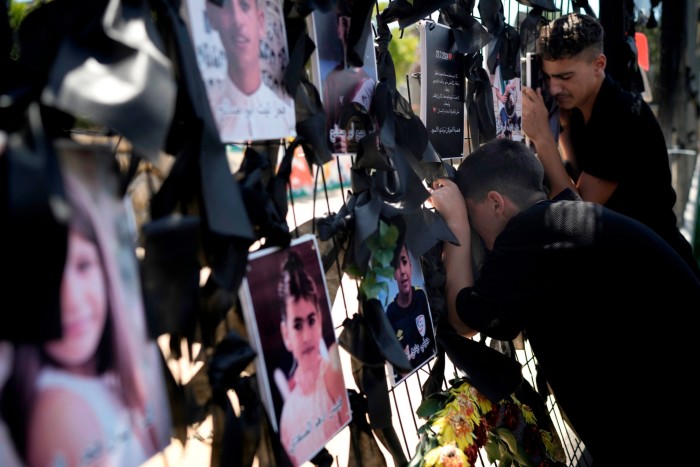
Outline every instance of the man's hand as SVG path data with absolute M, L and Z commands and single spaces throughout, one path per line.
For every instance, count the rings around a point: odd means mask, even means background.
M 433 182 L 433 188 L 430 199 L 431 203 L 444 219 L 450 229 L 456 237 L 460 245 L 455 245 L 445 241 L 443 247 L 443 261 L 445 268 L 445 297 L 449 322 L 458 333 L 466 337 L 471 337 L 477 332 L 470 328 L 461 320 L 456 309 L 456 298 L 460 290 L 473 285 L 473 278 L 471 248 L 471 234 L 465 201 L 457 185 L 449 179 L 438 179 Z
M 548 139 L 553 141 L 554 137 L 549 126 L 549 114 L 544 102 L 540 87 L 537 90 L 524 86 L 522 88 L 522 128 L 524 132 L 536 146 Z
M 457 235 L 457 230 L 464 230 L 469 228 L 466 205 L 459 189 L 455 183 L 448 179 L 436 179 L 433 183 L 432 191 L 429 200 L 433 206 L 440 214 L 450 229 Z

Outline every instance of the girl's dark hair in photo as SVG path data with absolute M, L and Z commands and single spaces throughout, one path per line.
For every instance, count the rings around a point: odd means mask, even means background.
M 319 295 L 317 287 L 312 277 L 306 272 L 304 264 L 298 252 L 290 250 L 286 260 L 282 266 L 281 277 L 278 290 L 278 294 L 281 304 L 281 320 L 286 319 L 286 300 L 290 297 L 297 301 L 303 298 L 312 301 L 316 306 L 317 311 L 320 311 Z

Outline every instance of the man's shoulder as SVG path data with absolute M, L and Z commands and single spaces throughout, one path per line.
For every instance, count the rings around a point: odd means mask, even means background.
M 641 116 L 645 112 L 651 109 L 639 93 L 634 93 L 625 89 L 621 86 L 610 76 L 606 75 L 596 99 L 596 104 L 601 108 L 605 115 L 612 118 L 619 114 L 623 114 L 626 116 Z M 622 124 L 625 122 L 618 122 Z

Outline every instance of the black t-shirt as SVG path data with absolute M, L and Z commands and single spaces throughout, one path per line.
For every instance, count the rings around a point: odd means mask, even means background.
M 395 331 L 400 344 L 406 353 L 409 361 L 414 369 L 426 362 L 436 351 L 433 325 L 429 311 L 427 296 L 424 290 L 413 287 L 412 300 L 408 307 L 403 308 L 398 305 L 395 298 L 387 307 L 387 316 Z
M 582 114 L 577 108 L 571 115 L 571 141 L 579 170 L 601 179 L 617 182 L 617 187 L 605 206 L 617 212 L 634 218 L 650 227 L 669 243 L 686 261 L 700 278 L 700 268 L 693 257 L 691 245 L 682 235 L 677 226 L 677 218 L 673 209 L 676 201 L 676 194 L 673 188 L 666 143 L 662 130 L 651 108 L 640 95 L 629 93 L 618 85 L 607 75 L 596 98 L 588 124 L 584 123 Z
M 596 204 L 579 201 L 548 201 L 540 202 L 512 218 L 485 258 L 474 287 L 462 289 L 457 298 L 458 315 L 469 326 L 487 336 L 502 340 L 511 340 L 524 330 L 540 365 L 540 369 L 549 383 L 559 404 L 594 457 L 611 460 L 617 455 L 622 457 L 616 465 L 629 465 L 637 450 L 619 449 L 623 439 L 644 439 L 648 434 L 649 411 L 630 402 L 637 396 L 650 391 L 659 396 L 667 390 L 670 400 L 679 401 L 693 396 L 684 372 L 676 373 L 675 368 L 694 365 L 695 337 L 690 319 L 700 300 L 700 283 L 680 257 L 657 235 L 641 223 Z M 664 424 L 679 426 L 685 416 L 682 411 L 664 410 Z

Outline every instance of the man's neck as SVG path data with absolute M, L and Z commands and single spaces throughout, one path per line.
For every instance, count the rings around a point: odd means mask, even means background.
M 603 72 L 602 76 L 598 79 L 594 90 L 586 101 L 579 108 L 582 113 L 583 117 L 585 123 L 587 123 L 591 117 L 594 106 L 601 89 L 603 83 L 605 79 L 605 75 Z

